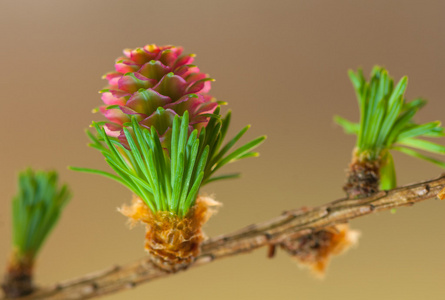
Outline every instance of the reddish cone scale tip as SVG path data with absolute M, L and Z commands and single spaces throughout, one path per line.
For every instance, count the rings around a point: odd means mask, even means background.
M 182 54 L 182 47 L 147 45 L 141 48 L 123 50 L 125 56 L 116 59 L 115 70 L 103 76 L 108 80 L 108 85 L 102 92 L 102 99 L 105 104 L 99 109 L 109 121 L 104 127 L 109 136 L 118 137 L 120 141 L 126 144 L 126 140 L 123 131 L 124 124 L 131 121 L 131 116 L 135 116 L 140 125 L 147 128 L 154 126 L 162 139 L 171 132 L 172 123 L 175 115 L 181 116 L 188 110 L 190 117 L 190 130 L 200 128 L 206 125 L 208 118 L 201 115 L 212 113 L 218 105 L 214 98 L 207 94 L 211 87 L 212 80 L 207 74 L 200 72 L 198 67 L 192 64 L 194 58 L 193 54 Z

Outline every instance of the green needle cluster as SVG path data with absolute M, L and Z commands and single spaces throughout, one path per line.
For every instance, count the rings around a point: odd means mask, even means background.
M 403 77 L 395 86 L 393 79 L 384 68 L 376 66 L 372 71 L 370 81 L 367 82 L 361 70 L 357 72 L 349 71 L 349 76 L 355 90 L 360 110 L 360 119 L 358 123 L 351 122 L 336 115 L 335 121 L 344 128 L 346 133 L 357 135 L 356 155 L 360 160 L 379 161 L 381 166 L 380 172 L 382 188 L 391 188 L 395 186 L 395 174 L 392 156 L 389 150 L 397 150 L 401 152 L 433 163 L 445 169 L 445 163 L 434 158 L 418 152 L 418 150 L 439 154 L 445 154 L 445 146 L 440 145 L 420 138 L 425 137 L 445 137 L 444 129 L 439 121 L 422 124 L 416 124 L 413 119 L 417 111 L 425 105 L 426 101 L 422 99 L 417 99 L 407 102 L 404 96 L 407 86 L 407 77 Z
M 18 183 L 18 192 L 12 201 L 13 231 L 13 242 L 18 258 L 23 257 L 33 260 L 37 254 L 49 233 L 54 227 L 59 217 L 62 210 L 70 198 L 71 195 L 66 184 L 59 188 L 58 179 L 58 174 L 54 171 L 47 172 L 43 171 L 35 171 L 28 169 L 19 174 Z
M 242 129 L 229 141 L 222 146 L 226 136 L 231 120 L 231 112 L 229 111 L 223 119 L 220 113 L 220 107 L 217 107 L 209 122 L 206 127 L 202 129 L 201 134 L 204 138 L 204 144 L 209 146 L 209 154 L 204 173 L 203 185 L 214 181 L 239 177 L 240 173 L 225 174 L 218 176 L 214 176 L 215 172 L 225 165 L 246 158 L 253 157 L 257 157 L 260 153 L 251 151 L 263 142 L 266 138 L 265 136 L 261 136 L 232 151 L 231 151 L 234 146 L 249 129 L 250 125 L 246 126 Z
M 198 191 L 202 185 L 216 180 L 237 177 L 239 174 L 230 174 L 217 177 L 212 177 L 217 170 L 227 164 L 245 158 L 259 155 L 251 150 L 263 141 L 265 137 L 258 138 L 231 152 L 230 150 L 246 131 L 248 127 L 244 128 L 230 141 L 220 149 L 230 122 L 230 113 L 222 120 L 218 107 L 213 114 L 207 116 L 211 118 L 206 127 L 202 128 L 200 132 L 196 129 L 189 134 L 189 115 L 187 110 L 182 117 L 175 115 L 170 135 L 165 135 L 161 142 L 155 127 L 148 129 L 141 126 L 133 116 L 131 124 L 125 124 L 124 132 L 129 146 L 128 150 L 118 139 L 108 136 L 103 128 L 97 123 L 92 122 L 98 134 L 98 138 L 89 132 L 87 132 L 92 142 L 90 146 L 99 150 L 104 156 L 106 161 L 115 172 L 115 174 L 93 169 L 70 167 L 74 170 L 99 174 L 114 179 L 128 188 L 145 202 L 152 212 L 167 211 L 174 213 L 183 218 L 195 203 Z

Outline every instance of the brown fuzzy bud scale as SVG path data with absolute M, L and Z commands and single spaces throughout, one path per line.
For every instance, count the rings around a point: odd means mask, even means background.
M 379 160 L 371 160 L 354 158 L 351 164 L 349 165 L 349 169 L 347 173 L 347 181 L 343 188 L 343 189 L 351 200 L 358 197 L 365 197 L 370 196 L 375 193 L 379 191 L 380 175 L 379 171 L 380 167 L 380 163 Z
M 153 263 L 160 268 L 169 272 L 175 272 L 187 268 L 200 253 L 200 246 L 205 237 L 202 227 L 215 211 L 213 207 L 221 205 L 211 198 L 201 196 L 197 199 L 196 203 L 185 217 L 181 218 L 172 212 L 162 211 L 153 214 L 145 204 L 139 199 L 134 199 L 131 207 L 125 206 L 121 209 L 122 213 L 130 218 L 131 223 L 135 223 L 139 221 L 146 224 L 146 230 L 145 248 L 148 252 Z
M 14 254 L 11 259 L 9 264 L 5 275 L 4 280 L 1 286 L 7 298 L 19 298 L 30 294 L 34 291 L 33 280 L 33 261 L 34 260 L 22 257 L 18 258 L 18 254 Z

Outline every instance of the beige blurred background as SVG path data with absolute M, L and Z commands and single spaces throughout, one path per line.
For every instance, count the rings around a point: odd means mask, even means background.
M 88 147 L 84 129 L 101 117 L 90 112 L 101 103 L 98 92 L 105 84 L 101 75 L 113 69 L 114 59 L 120 55 L 123 48 L 142 46 L 149 43 L 181 45 L 188 52 L 197 54 L 196 64 L 215 79 L 211 94 L 227 102 L 234 113 L 231 133 L 247 124 L 253 124 L 248 139 L 267 133 L 268 139 L 260 149 L 261 157 L 233 164 L 226 171 L 242 171 L 243 179 L 211 184 L 203 189 L 225 204 L 204 230 L 211 236 L 229 232 L 246 225 L 276 216 L 284 210 L 304 206 L 313 206 L 342 197 L 344 174 L 355 139 L 346 135 L 331 121 L 334 113 L 357 121 L 358 111 L 353 90 L 346 75 L 347 69 L 362 66 L 368 75 L 374 63 L 386 66 L 394 77 L 409 76 L 408 99 L 423 95 L 430 103 L 417 117 L 420 123 L 444 118 L 445 28 L 445 1 L 242 1 L 109 1 L 16 1 L 2 0 L 0 4 L 1 52 L 1 113 L 3 120 L 0 166 L 0 270 L 4 269 L 10 246 L 10 199 L 15 193 L 15 175 L 24 167 L 54 168 L 60 171 L 62 180 L 71 184 L 74 196 L 57 227 L 42 250 L 36 273 L 38 283 L 45 284 L 78 276 L 116 264 L 126 263 L 143 256 L 143 228 L 128 229 L 123 218 L 115 208 L 130 200 L 131 195 L 126 189 L 105 178 L 68 171 L 68 165 L 107 169 L 100 153 Z M 324 280 L 316 280 L 307 271 L 299 269 L 283 251 L 273 259 L 266 259 L 266 249 L 223 260 L 111 296 L 106 299 L 445 299 L 445 202 L 430 200 L 410 208 L 399 209 L 396 214 L 384 213 L 354 220 L 351 225 L 363 232 L 359 247 L 333 261 Z M 434 166 L 396 153 L 395 159 L 400 185 L 436 177 L 442 171 Z

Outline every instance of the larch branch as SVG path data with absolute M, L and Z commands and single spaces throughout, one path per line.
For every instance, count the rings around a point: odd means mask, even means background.
M 418 202 L 437 197 L 444 198 L 445 194 L 440 192 L 445 188 L 445 174 L 438 178 L 401 187 L 388 191 L 381 191 L 370 197 L 358 199 L 340 199 L 318 207 L 292 210 L 285 213 L 268 221 L 248 226 L 233 233 L 212 238 L 203 243 L 201 254 L 189 268 L 206 264 L 221 258 L 249 252 L 264 246 L 278 244 L 286 239 L 293 239 L 336 224 L 345 223 L 352 219 L 373 213 L 399 207 L 410 206 Z M 132 288 L 142 283 L 156 279 L 173 275 L 157 268 L 146 257 L 135 262 L 122 266 L 117 266 L 95 273 L 87 275 L 51 286 L 41 288 L 29 296 L 19 299 L 26 300 L 48 299 L 52 300 L 61 299 L 88 299 Z

